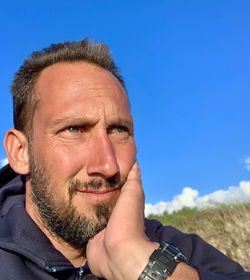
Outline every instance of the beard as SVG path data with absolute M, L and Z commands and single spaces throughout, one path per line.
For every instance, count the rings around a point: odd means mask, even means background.
M 121 188 L 127 179 L 123 176 L 119 176 L 119 178 L 111 178 L 106 181 L 100 178 L 91 179 L 91 181 L 82 183 L 76 179 L 71 181 L 68 186 L 68 195 L 69 199 L 58 199 L 57 193 L 54 192 L 55 186 L 51 182 L 51 178 L 44 166 L 30 151 L 29 153 L 30 167 L 30 176 L 32 188 L 31 194 L 33 203 L 35 204 L 43 224 L 54 236 L 61 239 L 75 248 L 79 249 L 85 247 L 88 241 L 105 228 L 111 215 L 115 202 L 110 202 L 99 204 L 92 206 L 94 211 L 94 215 L 89 213 L 80 213 L 74 205 L 73 206 L 72 200 L 77 191 L 82 190 L 89 190 L 98 189 L 102 187 L 108 189 Z

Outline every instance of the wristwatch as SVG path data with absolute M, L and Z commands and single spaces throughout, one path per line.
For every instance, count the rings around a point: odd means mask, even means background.
M 178 263 L 183 262 L 187 263 L 187 259 L 184 255 L 178 248 L 171 244 L 165 242 L 161 242 L 159 248 L 153 252 L 149 259 L 149 263 L 148 263 L 139 277 L 138 280 L 164 280 L 173 273 Z

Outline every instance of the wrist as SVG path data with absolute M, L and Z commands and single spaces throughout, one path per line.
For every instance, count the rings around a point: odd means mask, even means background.
M 194 268 L 183 262 L 182 262 L 178 264 L 172 275 L 167 278 L 167 280 L 178 280 L 182 279 L 189 280 L 200 280 L 199 274 L 197 270 Z
M 152 242 L 148 241 L 147 244 L 143 244 L 145 245 L 141 247 L 142 249 L 142 251 L 140 255 L 139 254 L 137 255 L 138 261 L 137 265 L 134 266 L 134 274 L 132 274 L 136 277 L 133 279 L 139 279 L 140 275 L 144 269 L 147 265 L 149 261 L 150 257 L 153 253 L 155 251 L 159 248 L 160 244 L 156 242 Z
M 154 251 L 158 249 L 160 244 L 155 242 L 151 242 L 147 240 L 144 240 L 140 242 L 137 241 L 136 244 L 131 245 L 131 248 L 128 244 L 125 249 L 119 252 L 123 255 L 122 257 L 127 256 L 125 263 L 123 260 L 123 265 L 121 266 L 115 265 L 114 268 L 115 271 L 118 272 L 117 267 L 121 268 L 121 271 L 119 271 L 119 276 L 120 274 L 121 278 L 117 275 L 116 279 L 133 280 L 138 279 L 141 273 L 147 264 L 149 260 L 150 257 Z M 116 261 L 120 263 L 120 262 L 117 257 L 119 256 L 116 256 Z
M 171 244 L 163 242 L 162 241 L 158 249 L 153 251 L 154 252 L 150 255 L 148 264 L 147 264 L 142 272 L 139 277 L 138 280 L 164 280 L 171 276 L 175 270 L 178 264 L 182 263 L 186 263 L 187 261 L 186 257 L 183 254 L 178 248 Z

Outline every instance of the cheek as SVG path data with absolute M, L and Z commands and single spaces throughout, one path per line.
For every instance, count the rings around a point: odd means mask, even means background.
M 67 184 L 72 178 L 77 176 L 80 173 L 85 172 L 83 171 L 89 159 L 89 157 L 93 156 L 93 151 L 90 152 L 90 149 L 84 145 L 65 145 L 65 144 L 52 141 L 40 141 L 37 143 L 35 151 L 42 160 L 46 169 L 52 178 L 58 183 Z M 121 174 L 127 176 L 133 165 L 136 159 L 136 148 L 134 140 L 132 140 L 126 143 L 114 146 L 115 154 L 116 159 L 120 169 Z
M 69 178 L 70 179 L 75 176 L 82 166 L 82 153 L 75 148 L 71 147 L 70 149 L 64 146 L 59 147 L 58 145 L 56 146 L 51 145 L 39 152 L 43 160 L 45 167 L 51 176 L 53 178 L 57 181 L 63 181 L 67 182 Z

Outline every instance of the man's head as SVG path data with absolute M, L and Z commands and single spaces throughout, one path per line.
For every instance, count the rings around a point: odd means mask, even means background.
M 5 144 L 10 163 L 16 172 L 27 175 L 26 190 L 26 209 L 33 219 L 41 222 L 50 232 L 76 247 L 81 247 L 94 235 L 106 225 L 117 198 L 129 172 L 135 160 L 136 152 L 133 134 L 133 125 L 128 98 L 125 91 L 123 83 L 105 47 L 93 45 L 86 41 L 63 45 L 55 45 L 39 54 L 34 55 L 32 60 L 38 59 L 41 65 L 43 61 L 47 61 L 50 55 L 54 57 L 54 63 L 43 63 L 44 67 L 34 77 L 30 82 L 20 76 L 24 69 L 24 65 L 18 73 L 13 86 L 15 99 L 18 100 L 17 94 L 22 95 L 21 88 L 26 88 L 27 99 L 23 114 L 20 119 L 16 116 L 15 125 L 18 130 L 10 130 L 6 137 Z M 89 49 L 93 46 L 95 51 L 100 50 L 100 56 L 96 55 L 96 60 L 108 62 L 99 64 L 92 61 L 78 58 L 81 44 L 84 50 L 87 44 Z M 71 53 L 71 58 L 57 61 L 61 48 L 67 53 Z M 22 84 L 18 93 L 18 80 Z M 35 67 L 31 67 L 34 73 L 39 70 Z M 17 105 L 13 105 L 17 108 L 15 114 L 20 111 Z M 85 50 L 89 55 L 92 50 Z M 27 68 L 29 59 L 25 63 Z M 27 119 L 30 124 L 26 124 Z M 30 86 L 30 92 L 27 91 Z
M 60 62 L 87 62 L 101 67 L 112 73 L 119 81 L 125 90 L 125 84 L 121 75 L 110 54 L 108 47 L 104 44 L 97 44 L 87 39 L 76 42 L 66 42 L 54 44 L 40 51 L 34 52 L 31 55 L 23 64 L 15 76 L 12 85 L 14 124 L 15 128 L 27 134 L 29 134 L 32 128 L 32 118 L 36 103 L 37 97 L 34 90 L 35 85 L 41 72 L 46 68 Z

